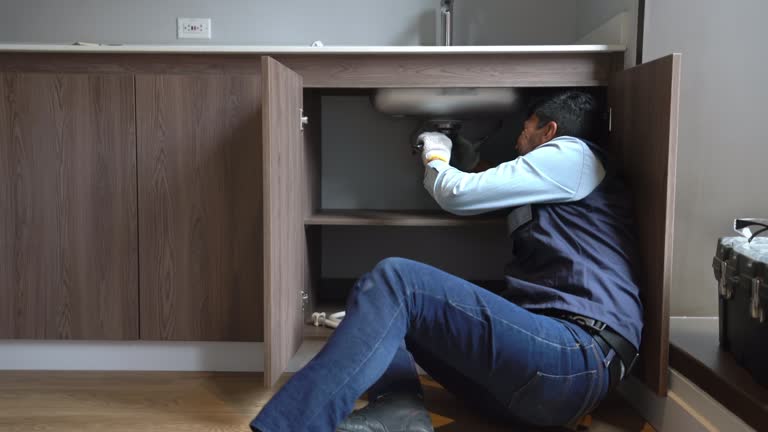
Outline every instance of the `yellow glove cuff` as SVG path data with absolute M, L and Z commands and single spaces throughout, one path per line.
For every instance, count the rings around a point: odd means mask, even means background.
M 427 163 L 431 162 L 435 160 L 440 160 L 447 163 L 449 162 L 445 157 L 438 155 L 434 155 L 430 157 L 429 157 L 427 161 Z

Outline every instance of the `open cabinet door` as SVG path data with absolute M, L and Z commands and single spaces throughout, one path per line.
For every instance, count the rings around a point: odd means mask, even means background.
M 633 195 L 638 228 L 638 240 L 642 262 L 638 269 L 642 299 L 645 309 L 641 353 L 642 377 L 651 390 L 661 396 L 666 395 L 668 382 L 669 332 L 669 294 L 671 278 L 675 189 L 680 71 L 680 54 L 674 54 L 618 73 L 609 84 L 608 98 L 612 113 L 611 147 L 620 163 Z
M 264 214 L 264 246 L 265 386 L 272 386 L 284 371 L 291 357 L 295 354 L 302 342 L 303 315 L 302 310 L 302 294 L 308 278 L 305 259 L 307 254 L 304 226 L 306 195 L 305 171 L 301 125 L 301 112 L 303 93 L 303 84 L 301 76 L 270 57 L 262 57 L 263 100 Z

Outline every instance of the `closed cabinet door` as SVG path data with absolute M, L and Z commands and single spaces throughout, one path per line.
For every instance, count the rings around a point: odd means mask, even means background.
M 641 347 L 641 374 L 647 386 L 660 395 L 666 395 L 668 382 L 669 311 L 674 215 L 675 179 L 681 55 L 673 54 L 618 73 L 611 81 L 608 89 L 609 105 L 612 111 L 611 147 L 633 194 L 636 217 L 638 243 L 641 261 L 637 269 L 645 315 Z
M 136 76 L 138 180 L 138 197 L 141 339 L 207 341 L 263 341 L 261 110 L 261 84 L 258 76 L 217 74 L 180 75 L 159 74 Z
M 0 78 L 0 338 L 49 339 L 132 339 L 138 338 L 138 304 L 136 176 L 134 84 L 133 75 L 54 74 L 42 73 L 1 73 Z

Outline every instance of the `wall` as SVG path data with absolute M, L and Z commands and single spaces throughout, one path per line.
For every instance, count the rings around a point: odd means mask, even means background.
M 675 237 L 671 302 L 673 315 L 717 316 L 717 293 L 711 265 L 718 236 L 735 235 L 731 230 L 734 217 L 768 217 L 768 147 L 765 130 L 768 88 L 764 83 L 768 60 L 765 50 L 768 32 L 763 19 L 768 15 L 768 3 L 763 0 L 742 0 L 727 2 L 712 0 L 647 0 L 643 59 L 648 61 L 673 52 L 682 52 L 682 67 Z
M 176 17 L 212 17 L 213 38 L 209 43 L 224 44 L 307 45 L 316 40 L 321 40 L 327 45 L 434 45 L 436 38 L 436 11 L 440 0 L 389 0 L 385 2 L 353 0 L 285 0 L 279 1 L 257 0 L 220 0 L 215 2 L 199 0 L 0 0 L 0 42 L 45 42 L 68 43 L 79 41 L 144 44 L 208 43 L 208 41 L 176 39 Z M 615 0 L 591 0 L 586 4 L 569 0 L 542 0 L 535 2 L 520 0 L 457 0 L 455 4 L 455 44 L 563 44 L 572 43 L 620 9 L 625 9 L 623 2 L 617 8 Z
M 607 2 L 600 0 L 583 0 L 580 4 L 584 6 L 577 10 L 574 20 L 577 24 L 577 32 L 579 36 L 577 43 L 605 43 L 609 42 L 622 44 L 628 47 L 625 53 L 625 67 L 631 67 L 637 63 L 637 52 L 636 48 L 639 5 L 637 0 L 618 0 Z
M 216 1 L 192 0 L 32 0 L 0 0 L 0 41 L 70 43 L 76 41 L 89 41 L 107 43 L 159 44 L 200 43 L 264 45 L 308 45 L 318 39 L 328 44 L 375 45 L 417 45 L 434 41 L 434 15 L 425 16 L 432 11 L 433 0 L 388 0 L 385 8 L 376 7 L 380 3 L 351 0 L 337 0 L 317 1 L 295 0 L 270 1 L 262 0 L 220 0 Z M 176 20 L 178 16 L 195 17 L 211 17 L 213 40 L 176 40 Z
M 637 0 L 615 0 L 611 1 L 595 0 L 581 0 L 576 2 L 579 6 L 576 10 L 572 20 L 576 23 L 576 32 L 578 37 L 582 37 L 621 12 L 627 11 L 631 11 L 637 7 Z

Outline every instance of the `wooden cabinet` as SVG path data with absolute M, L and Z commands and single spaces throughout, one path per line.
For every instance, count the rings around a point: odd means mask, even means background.
M 263 283 L 261 109 L 260 59 L 219 56 L 142 56 L 15 54 L 0 54 L 0 312 L 0 338 L 56 339 L 61 338 L 214 341 L 263 341 Z
M 136 77 L 139 235 L 141 339 L 156 340 L 229 341 L 263 341 L 262 244 L 262 187 L 260 109 L 261 86 L 258 75 L 208 74 L 204 75 L 140 74 Z
M 642 372 L 646 381 L 659 395 L 666 392 L 669 287 L 672 240 L 679 58 L 677 54 L 623 72 L 623 52 L 585 51 L 454 53 L 278 53 L 266 58 L 259 54 L 3 54 L 0 58 L 0 315 L 0 338 L 50 338 L 265 341 L 265 381 L 274 384 L 305 337 L 313 337 L 305 325 L 304 296 L 313 302 L 329 283 L 320 275 L 324 227 L 378 229 L 474 230 L 500 222 L 493 218 L 458 218 L 417 211 L 324 211 L 321 204 L 321 92 L 364 95 L 379 87 L 593 87 L 606 93 L 613 113 L 612 147 L 630 181 L 635 196 L 642 241 L 642 294 L 646 309 Z M 309 115 L 309 124 L 302 126 L 301 115 Z
M 303 86 L 301 77 L 275 60 L 265 57 L 262 62 L 264 102 L 263 106 L 264 204 L 264 287 L 271 287 L 265 290 L 264 304 L 265 340 L 265 373 L 270 376 L 279 376 L 292 355 L 297 351 L 302 341 L 304 321 L 301 293 L 308 289 L 309 271 L 307 263 L 308 248 L 302 223 L 310 210 L 306 179 L 304 141 L 300 121 Z
M 660 395 L 665 395 L 668 383 L 669 345 L 669 298 L 671 278 L 675 188 L 675 175 L 677 160 L 677 136 L 680 78 L 680 54 L 665 57 L 615 74 L 609 85 L 609 101 L 613 114 L 611 143 L 632 191 L 637 218 L 640 254 L 643 261 L 638 275 L 641 285 L 641 296 L 644 306 L 644 328 L 641 354 L 643 378 L 648 386 Z
M 136 171 L 133 76 L 122 74 L 103 75 L 36 73 L 0 73 L 0 338 L 49 339 L 134 339 L 138 337 L 138 299 Z
M 313 58 L 284 56 L 264 59 L 264 122 L 265 210 L 265 302 L 266 382 L 269 386 L 276 381 L 306 334 L 300 306 L 304 295 L 314 296 L 323 282 L 312 271 L 318 260 L 313 232 L 318 225 L 363 226 L 473 226 L 494 221 L 459 219 L 439 214 L 423 214 L 419 212 L 367 212 L 363 211 L 325 212 L 318 205 L 318 191 L 307 187 L 321 181 L 317 168 L 319 158 L 314 153 L 321 144 L 306 131 L 302 137 L 297 112 L 301 106 L 301 87 L 329 89 L 397 87 L 527 87 L 546 86 L 561 87 L 598 86 L 606 90 L 613 117 L 613 128 L 610 138 L 611 150 L 619 157 L 634 194 L 642 243 L 641 288 L 646 311 L 642 351 L 644 381 L 658 394 L 666 394 L 668 354 L 668 298 L 670 275 L 679 80 L 679 55 L 673 55 L 622 72 L 609 57 L 565 54 L 548 56 L 521 54 L 517 55 L 466 58 L 459 56 L 441 58 L 400 56 L 367 58 L 364 54 L 353 58 Z

